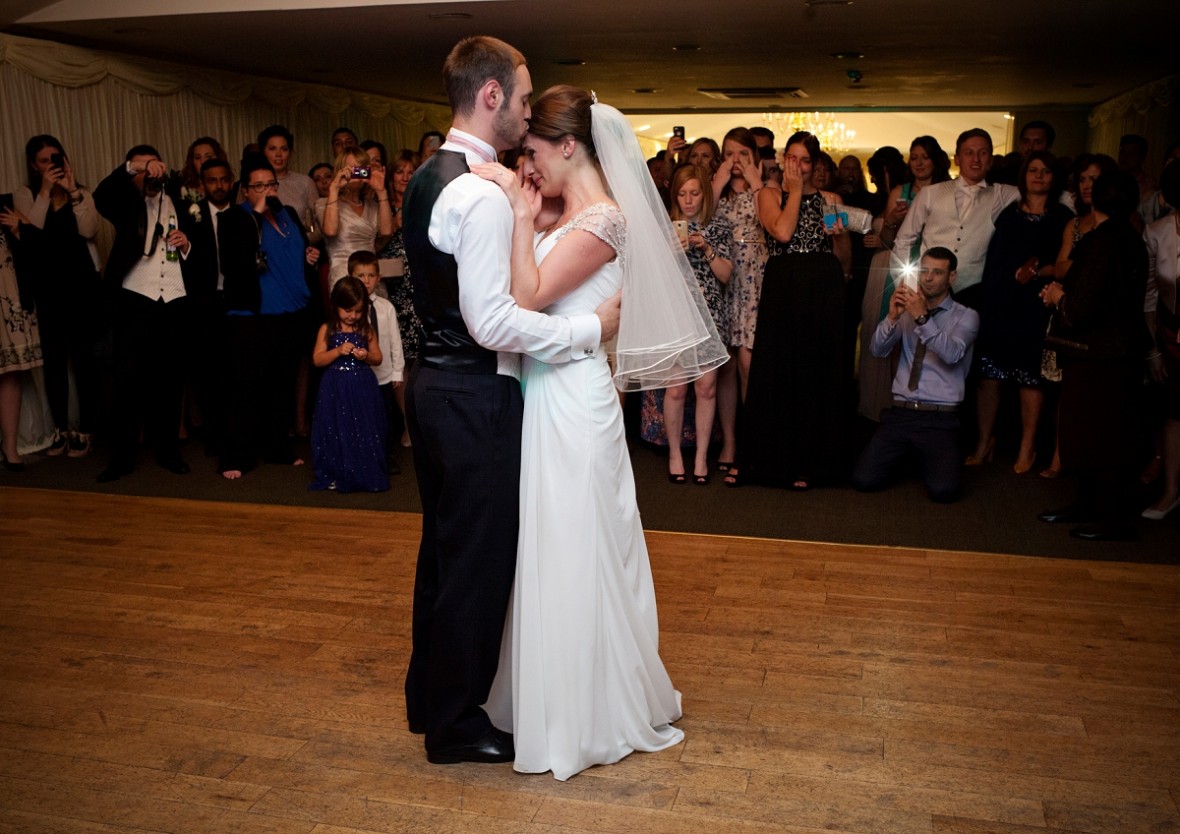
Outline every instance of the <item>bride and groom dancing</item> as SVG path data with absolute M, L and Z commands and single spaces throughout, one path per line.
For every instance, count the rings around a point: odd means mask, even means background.
M 655 751 L 680 743 L 680 700 L 660 660 L 654 591 L 616 392 L 601 343 L 618 334 L 615 381 L 627 391 L 690 380 L 725 361 L 726 355 L 625 118 L 580 89 L 550 89 L 530 109 L 531 81 L 523 55 L 503 41 L 481 36 L 463 40 L 450 52 L 443 69 L 454 122 L 443 148 L 416 172 L 406 193 L 403 231 L 424 338 L 407 394 L 407 414 L 423 508 L 423 529 L 414 590 L 413 648 L 405 687 L 410 730 L 423 733 L 429 762 L 512 762 L 520 772 L 547 772 L 563 780 L 595 764 L 616 762 L 634 750 Z M 533 175 L 524 182 L 495 162 L 497 151 L 518 147 L 523 140 Z

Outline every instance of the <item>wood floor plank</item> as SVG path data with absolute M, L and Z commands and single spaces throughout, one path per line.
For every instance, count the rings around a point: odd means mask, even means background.
M 420 518 L 415 515 L 0 489 L 0 834 L 383 834 L 395 832 L 506 834 L 682 834 L 1131 834 L 1180 830 L 1180 567 L 1069 561 L 989 554 L 649 533 L 648 541 L 660 605 L 661 655 L 683 696 L 685 744 L 586 771 L 565 783 L 499 766 L 432 767 L 405 725 L 402 684 L 410 646 L 410 614 Z

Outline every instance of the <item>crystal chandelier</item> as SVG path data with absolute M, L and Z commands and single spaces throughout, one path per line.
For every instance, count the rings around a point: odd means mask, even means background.
M 763 124 L 775 133 L 776 141 L 783 142 L 792 134 L 801 130 L 809 132 L 818 138 L 822 150 L 834 157 L 838 154 L 843 154 L 853 147 L 857 131 L 847 128 L 843 122 L 837 121 L 835 113 L 823 113 L 818 112 L 790 112 L 762 113 Z

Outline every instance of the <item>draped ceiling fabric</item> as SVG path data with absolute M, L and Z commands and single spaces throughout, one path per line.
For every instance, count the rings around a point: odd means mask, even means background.
M 296 137 L 290 169 L 305 172 L 315 163 L 329 160 L 331 132 L 338 126 L 349 126 L 360 139 L 377 139 L 393 154 L 403 147 L 415 149 L 424 130 L 446 130 L 450 120 L 448 108 L 410 103 L 331 87 L 250 76 L 116 55 L 52 42 L 0 34 L 0 95 L 4 116 L 0 124 L 0 192 L 12 191 L 26 182 L 23 148 L 30 136 L 49 132 L 62 142 L 81 182 L 92 188 L 138 143 L 155 145 L 171 168 L 182 168 L 189 144 L 199 136 L 213 136 L 221 142 L 235 169 L 243 147 L 269 124 L 284 124 Z
M 1158 174 L 1163 154 L 1168 144 L 1180 137 L 1180 107 L 1173 106 L 1180 100 L 1180 75 L 1174 75 L 1131 90 L 1093 108 L 1088 118 L 1090 129 L 1087 146 L 1091 151 L 1117 154 L 1120 136 L 1127 134 L 1137 134 L 1147 138 L 1148 154 L 1144 169 L 1153 174 Z

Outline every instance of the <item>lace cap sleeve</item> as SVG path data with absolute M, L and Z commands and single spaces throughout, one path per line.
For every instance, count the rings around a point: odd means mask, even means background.
M 617 256 L 622 256 L 626 239 L 626 219 L 617 206 L 609 203 L 598 203 L 586 207 L 573 218 L 559 233 L 563 236 L 570 231 L 577 230 L 589 232 L 613 248 Z

